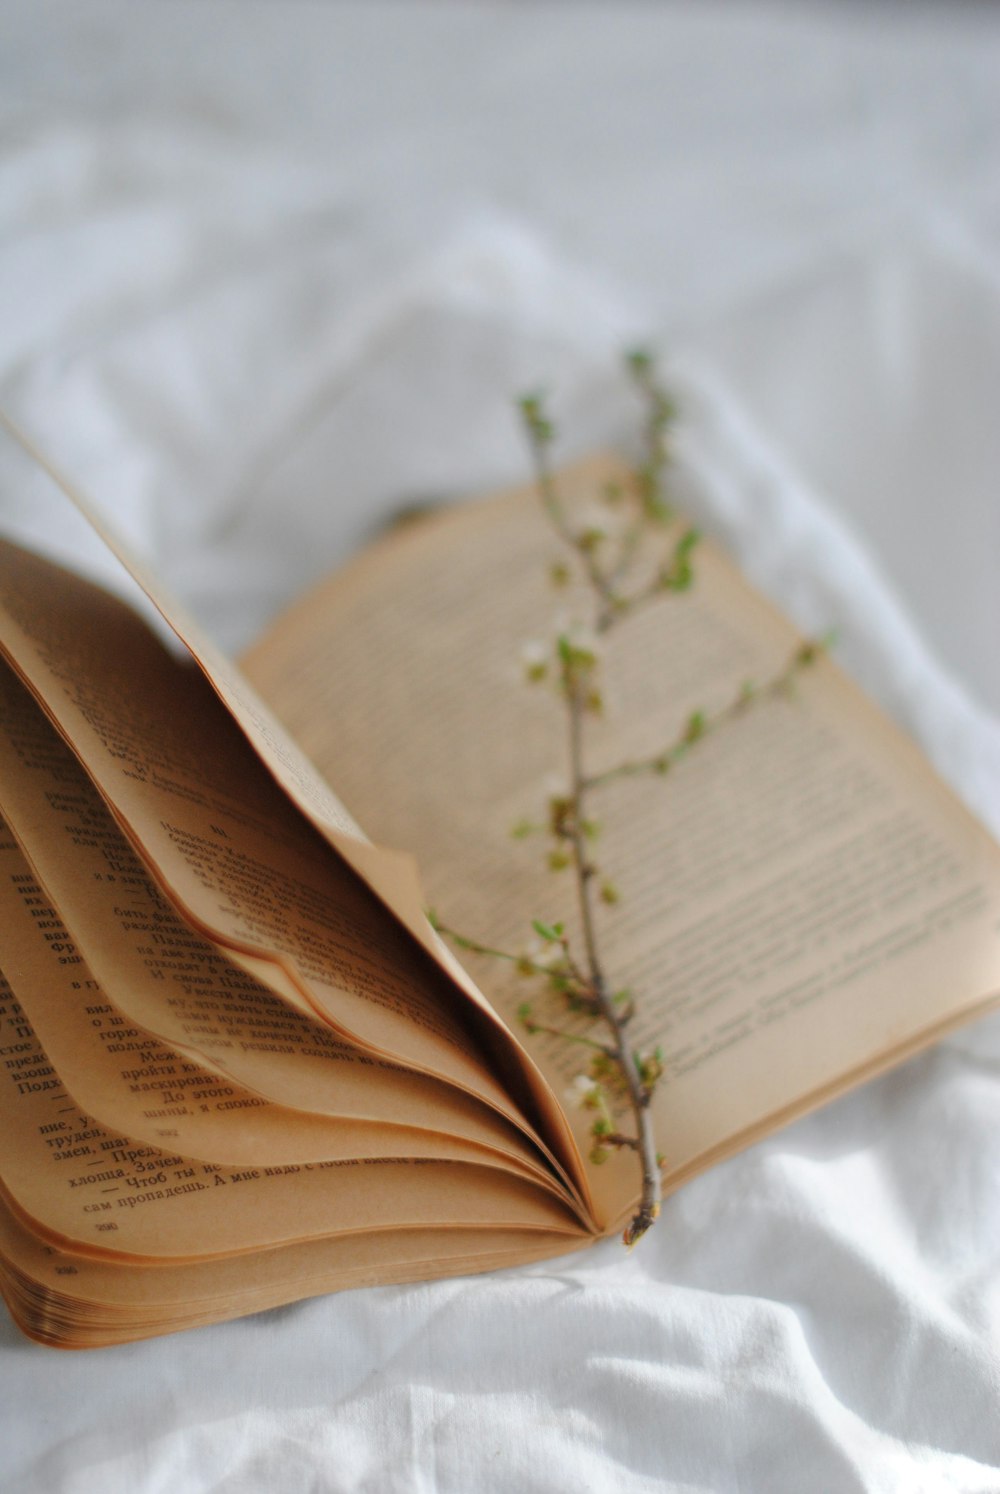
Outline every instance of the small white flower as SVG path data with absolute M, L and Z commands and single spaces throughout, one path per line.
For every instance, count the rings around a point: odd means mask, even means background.
M 568 800 L 571 795 L 571 787 L 567 777 L 554 773 L 547 773 L 543 781 L 543 792 L 546 804 L 554 799 L 562 801 Z
M 571 1107 L 590 1108 L 589 1103 L 596 1087 L 595 1082 L 591 1077 L 585 1074 L 578 1074 L 564 1092 L 564 1098 Z
M 564 959 L 564 951 L 559 943 L 539 940 L 535 940 L 522 951 L 522 958 L 533 966 L 546 970 L 554 970 L 560 967 Z

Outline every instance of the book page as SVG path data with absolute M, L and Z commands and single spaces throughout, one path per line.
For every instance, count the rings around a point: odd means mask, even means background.
M 567 1206 L 532 1184 L 488 1167 L 424 1160 L 352 1159 L 274 1167 L 231 1168 L 203 1162 L 161 1149 L 130 1144 L 75 1106 L 6 980 L 0 976 L 0 1188 L 11 1210 L 40 1237 L 91 1256 L 130 1256 L 140 1260 L 200 1259 L 242 1253 L 323 1236 L 356 1235 L 359 1261 L 364 1259 L 364 1233 L 386 1229 L 439 1228 L 540 1230 L 578 1236 L 581 1232 Z
M 425 900 L 413 857 L 371 843 L 331 788 L 238 668 L 225 657 L 149 566 L 133 552 L 80 489 L 54 465 L 19 426 L 0 409 L 0 427 L 23 461 L 25 457 L 81 514 L 187 650 L 250 747 L 285 794 L 472 1003 L 506 1085 L 534 1114 L 567 1178 L 585 1197 L 587 1184 L 574 1138 L 558 1101 L 537 1066 L 495 1012 L 446 943 L 436 936 L 425 915 Z M 255 970 L 252 957 L 243 952 L 245 967 Z M 287 982 L 282 993 L 294 1001 L 294 991 Z M 272 984 L 278 979 L 275 968 L 266 973 Z
M 127 607 L 87 583 L 13 546 L 0 545 L 0 647 L 38 697 L 92 777 L 148 868 L 190 923 L 304 1012 L 313 1012 L 353 1043 L 457 1085 L 511 1116 L 516 1115 L 506 1090 L 491 1072 L 470 1029 L 465 1002 L 454 999 L 453 987 L 372 894 L 298 815 L 255 757 L 202 677 L 172 658 Z
M 436 938 L 425 917 L 423 895 L 412 857 L 372 843 L 327 782 L 255 690 L 245 675 L 219 650 L 179 600 L 102 516 L 97 508 L 5 412 L 0 409 L 0 427 L 19 450 L 81 514 L 157 610 L 165 623 L 187 650 L 253 750 L 287 796 L 336 849 L 491 1021 L 494 1011 L 448 947 Z M 554 1108 L 547 1118 L 558 1131 L 561 1118 Z M 548 1096 L 541 1087 L 536 1097 L 549 1112 Z M 529 1083 L 536 1080 L 529 1068 Z
M 15 451 L 26 457 L 35 471 L 41 470 L 68 502 L 74 505 L 148 597 L 173 632 L 199 663 L 260 757 L 292 801 L 333 834 L 368 848 L 373 869 L 377 862 L 387 863 L 381 874 L 390 884 L 394 876 L 406 877 L 402 867 L 391 868 L 392 852 L 378 853 L 331 789 L 229 660 L 213 645 L 176 597 L 170 595 L 156 574 L 130 549 L 66 475 L 59 471 L 28 435 L 1 409 L 0 426 Z
M 801 675 L 795 699 L 763 699 L 688 755 L 668 775 L 618 779 L 590 802 L 603 830 L 594 855 L 620 891 L 620 904 L 600 911 L 600 941 L 613 985 L 633 989 L 641 1014 L 632 1030 L 637 1046 L 664 1045 L 667 1072 L 654 1101 L 668 1184 L 919 1045 L 994 998 L 1000 987 L 1000 853 L 907 742 L 827 659 Z M 520 645 L 554 634 L 553 615 L 583 607 L 580 592 L 552 593 L 547 569 L 565 555 L 530 492 L 427 518 L 389 537 L 286 615 L 243 662 L 258 689 L 376 837 L 386 833 L 417 855 L 431 900 L 446 924 L 487 944 L 517 951 L 530 942 L 532 916 L 576 926 L 570 876 L 547 871 L 545 835 L 512 841 L 517 821 L 544 821 L 551 778 L 568 772 L 565 712 L 552 690 L 524 685 Z M 606 719 L 587 726 L 589 771 L 655 755 L 677 739 L 692 712 L 722 710 L 744 682 L 777 676 L 799 643 L 795 632 L 712 545 L 697 550 L 695 588 L 640 612 L 610 636 L 606 662 Z M 635 1192 L 633 1159 L 622 1154 L 590 1177 L 600 1205 L 616 1218 Z M 511 1023 L 530 989 L 501 966 L 469 957 L 476 977 Z M 582 1069 L 578 1045 L 540 1035 L 526 1041 L 555 1087 Z M 618 468 L 601 461 L 574 471 L 565 490 L 589 502 Z M 395 773 L 371 772 L 374 742 Z M 576 1114 L 578 1137 L 585 1138 L 589 1118 Z M 326 681 L 337 679 L 336 718 Z M 556 1006 L 549 1019 L 572 1025 Z
M 165 1073 L 162 1058 L 148 1058 L 131 1082 L 143 1093 L 166 1091 L 171 1097 L 146 1115 L 152 1141 L 182 1149 L 178 1129 L 206 1115 L 204 1074 L 213 1077 L 210 1098 L 227 1114 L 258 1107 L 267 1102 L 336 1118 L 347 1125 L 340 1147 L 364 1156 L 366 1143 L 385 1155 L 450 1145 L 485 1147 L 538 1173 L 545 1165 L 527 1137 L 504 1118 L 460 1090 L 366 1054 L 337 1036 L 321 1020 L 291 1008 L 186 925 L 152 881 L 84 772 L 22 685 L 0 665 L 0 799 L 44 887 L 40 936 L 22 947 L 21 971 L 30 953 L 55 955 L 54 967 L 37 971 L 48 1022 L 69 1021 L 67 1006 L 57 1018 L 49 984 L 58 969 L 71 990 L 83 959 L 104 990 L 114 994 L 119 1023 L 140 1028 L 132 1046 L 147 1053 L 150 1037 L 173 1048 L 193 1072 L 184 1080 Z M 24 866 L 18 865 L 4 892 L 10 907 L 10 939 L 17 939 L 20 891 L 28 884 Z M 264 1148 L 281 1146 L 281 1132 L 256 1115 L 250 1130 Z M 240 1101 L 219 1080 L 235 1081 L 251 1094 Z M 178 1090 L 199 1091 L 199 1104 L 190 1106 Z M 12 845 L 5 854 L 16 863 L 20 852 Z M 314 1123 L 312 1146 L 324 1145 Z M 74 1042 L 69 1057 L 79 1059 L 83 1050 Z M 100 1017 L 91 1012 L 89 1022 L 102 1027 Z
M 411 1230 L 369 1232 L 364 1238 L 363 1260 L 353 1237 L 331 1237 L 220 1260 L 150 1267 L 121 1259 L 107 1261 L 74 1254 L 36 1238 L 12 1215 L 0 1196 L 0 1289 L 21 1329 L 41 1342 L 62 1347 L 93 1347 L 195 1327 L 349 1287 L 388 1284 L 491 1270 L 563 1253 L 590 1241 L 539 1231 Z
M 80 1110 L 129 1140 L 173 1149 L 198 1160 L 255 1167 L 349 1158 L 420 1157 L 493 1165 L 531 1177 L 558 1192 L 556 1180 L 518 1134 L 504 1135 L 498 1118 L 491 1144 L 427 1128 L 428 1115 L 434 1116 L 434 1097 L 420 1095 L 414 1124 L 309 1112 L 303 1105 L 303 1090 L 289 1094 L 296 1108 L 279 1105 L 230 1080 L 133 1023 L 128 1013 L 108 999 L 17 845 L 0 820 L 0 920 L 4 929 L 4 960 L 12 974 L 14 994 L 34 1028 L 67 1093 Z M 387 1092 L 386 1110 L 391 1114 L 394 1071 L 384 1069 L 375 1081 L 370 1070 L 364 1075 L 368 1112 L 377 1111 L 377 1090 Z M 73 1142 L 67 1133 L 52 1145 L 67 1150 Z M 471 1129 L 489 1132 L 476 1113 Z M 211 980 L 198 971 L 186 979 Z M 350 1096 L 357 1105 L 359 1085 Z

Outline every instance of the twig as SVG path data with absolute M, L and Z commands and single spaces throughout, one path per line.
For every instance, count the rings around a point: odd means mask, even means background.
M 522 398 L 520 406 L 534 457 L 536 481 L 544 509 L 556 533 L 582 564 L 586 577 L 602 602 L 602 618 L 606 613 L 610 618 L 622 604 L 608 578 L 602 571 L 592 548 L 573 530 L 566 517 L 549 458 L 549 448 L 553 433 L 551 424 L 544 415 L 540 395 L 529 395 Z M 599 618 L 597 630 L 602 631 L 606 625 Z
M 588 843 L 597 832 L 596 822 L 588 817 L 588 796 L 615 779 L 666 772 L 698 742 L 743 714 L 755 701 L 790 691 L 796 675 L 817 657 L 823 644 L 803 643 L 780 672 L 759 688 L 745 684 L 731 701 L 715 713 L 693 712 L 678 737 L 651 757 L 626 760 L 597 773 L 588 773 L 585 762 L 586 715 L 603 709 L 597 681 L 599 645 L 581 640 L 573 628 L 556 638 L 557 683 L 566 707 L 570 789 L 550 798 L 548 829 L 556 843 L 549 864 L 572 868 L 584 955 L 578 961 L 561 924 L 532 923 L 553 957 L 549 963 L 504 951 L 457 933 L 432 918 L 435 927 L 464 949 L 515 963 L 521 974 L 544 978 L 570 1007 L 604 1023 L 606 1042 L 535 1019 L 529 1001 L 517 1013 L 530 1033 L 541 1032 L 591 1049 L 591 1084 L 581 1075 L 585 1105 L 597 1112 L 591 1131 L 593 1163 L 605 1161 L 608 1147 L 633 1150 L 639 1162 L 642 1182 L 638 1206 L 624 1232 L 625 1244 L 632 1246 L 656 1220 L 661 1208 L 661 1163 L 653 1133 L 651 1101 L 662 1070 L 662 1053 L 643 1055 L 629 1047 L 628 1030 L 636 1008 L 630 993 L 612 991 L 600 954 L 595 900 L 597 872 Z M 604 635 L 641 607 L 666 593 L 687 591 L 693 579 L 691 557 L 699 536 L 690 528 L 675 539 L 653 577 L 627 593 L 626 584 L 648 527 L 666 524 L 673 516 L 662 483 L 669 458 L 667 435 L 676 413 L 672 402 L 657 383 L 652 358 L 641 350 L 628 354 L 628 369 L 645 403 L 644 459 L 633 475 L 633 492 L 615 487 L 604 494 L 612 503 L 628 498 L 635 516 L 625 525 L 613 564 L 601 562 L 601 545 L 607 537 L 598 527 L 577 531 L 567 516 L 548 455 L 554 432 L 538 394 L 519 401 L 534 459 L 536 480 L 543 508 L 556 535 L 576 558 L 594 597 L 593 633 Z M 617 1128 L 604 1085 L 607 1079 L 627 1104 L 634 1120 L 635 1136 Z M 552 662 L 535 653 L 526 670 L 530 681 L 549 677 Z M 616 889 L 604 881 L 598 893 L 605 902 L 617 901 Z M 514 829 L 518 837 L 540 827 L 527 823 Z M 553 578 L 563 582 L 569 573 L 560 562 Z
M 807 643 L 799 647 L 779 673 L 759 687 L 747 682 L 726 706 L 711 714 L 697 711 L 692 714 L 677 737 L 658 752 L 646 758 L 627 760 L 585 778 L 583 788 L 590 790 L 622 777 L 637 776 L 647 773 L 665 775 L 672 765 L 686 755 L 694 744 L 747 713 L 756 703 L 778 695 L 787 694 L 797 675 L 814 662 L 820 650 L 819 644 Z
M 427 912 L 428 920 L 437 933 L 449 938 L 460 948 L 467 951 L 513 963 L 521 971 L 542 976 L 551 977 L 554 973 L 552 968 L 532 960 L 525 955 L 507 951 L 488 945 L 458 932 L 442 922 L 434 911 L 430 909 Z
M 661 1201 L 660 1169 L 650 1111 L 651 1090 L 640 1077 L 635 1057 L 627 1043 L 626 1028 L 632 1012 L 620 1013 L 608 986 L 598 950 L 592 893 L 593 874 L 581 825 L 584 818 L 585 783 L 582 736 L 584 710 L 578 686 L 574 686 L 568 695 L 568 707 L 571 793 L 574 809 L 570 838 L 583 936 L 592 991 L 602 1018 L 610 1032 L 613 1055 L 622 1075 L 637 1128 L 636 1142 L 642 1173 L 642 1186 L 639 1207 L 625 1231 L 625 1243 L 632 1247 L 658 1217 Z
M 617 1057 L 616 1051 L 608 1045 L 581 1034 L 575 1033 L 538 1021 L 532 1017 L 523 1018 L 526 1030 L 530 1033 L 543 1032 L 556 1037 L 587 1046 L 601 1053 L 606 1057 L 616 1061 Z

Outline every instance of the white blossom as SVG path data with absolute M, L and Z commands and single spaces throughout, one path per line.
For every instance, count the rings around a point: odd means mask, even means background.
M 555 773 L 547 773 L 543 781 L 543 792 L 546 804 L 553 800 L 566 801 L 571 797 L 571 786 L 567 776 Z
M 586 1074 L 578 1074 L 564 1091 L 564 1098 L 571 1107 L 590 1108 L 594 1092 L 597 1087 L 594 1080 Z
M 544 941 L 540 940 L 535 940 L 522 951 L 521 957 L 524 961 L 547 971 L 553 971 L 561 968 L 565 959 L 565 952 L 559 943 L 551 941 Z
M 521 661 L 526 669 L 542 666 L 549 662 L 551 655 L 550 647 L 543 641 L 539 639 L 533 639 L 525 642 L 522 646 L 520 652 Z

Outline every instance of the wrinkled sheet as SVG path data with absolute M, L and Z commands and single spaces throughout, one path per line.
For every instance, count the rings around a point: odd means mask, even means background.
M 925 749 L 960 794 L 1000 834 L 1000 498 L 1000 89 L 1000 21 L 988 9 L 725 6 L 398 7 L 300 4 L 4 5 L 0 81 L 0 402 L 158 564 L 224 642 L 238 648 L 290 597 L 356 547 L 404 502 L 480 491 L 526 475 L 508 395 L 542 383 L 552 389 L 568 456 L 628 436 L 631 405 L 612 368 L 622 343 L 651 332 L 667 345 L 684 412 L 680 457 L 689 505 L 804 628 L 839 627 L 841 659 Z M 572 1259 L 476 1279 L 344 1294 L 194 1333 L 86 1356 L 57 1355 L 0 1324 L 0 1485 L 7 1491 L 478 1491 L 992 1491 L 1000 1490 L 1000 1018 L 989 1019 L 713 1171 L 667 1202 L 661 1224 L 631 1256 L 611 1242 Z M 0 524 L 99 575 L 107 564 L 6 446 L 0 452 Z

